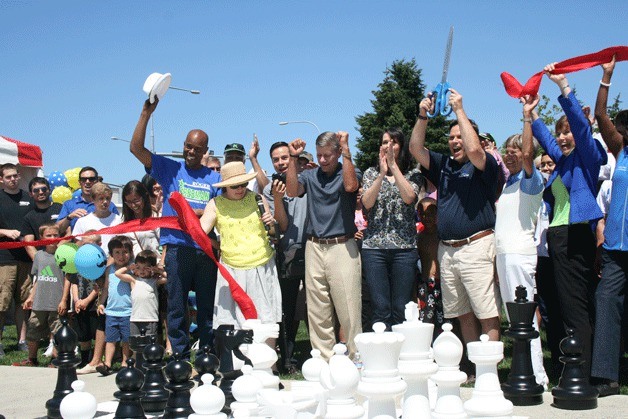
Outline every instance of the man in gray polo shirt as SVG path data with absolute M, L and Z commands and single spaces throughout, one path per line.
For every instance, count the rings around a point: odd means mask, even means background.
M 287 192 L 289 196 L 300 196 L 307 192 L 307 212 L 309 221 L 306 226 L 307 241 L 305 254 L 306 266 L 306 297 L 307 301 L 310 339 L 313 348 L 320 350 L 323 358 L 327 361 L 333 354 L 332 349 L 335 343 L 334 316 L 335 312 L 346 337 L 350 358 L 356 353 L 354 338 L 361 330 L 361 262 L 357 245 L 353 237 L 356 231 L 354 220 L 357 193 L 361 176 L 352 163 L 348 142 L 348 133 L 342 132 L 325 132 L 319 135 L 316 141 L 316 152 L 320 168 L 304 171 L 297 177 L 297 161 L 306 145 L 302 139 L 296 139 L 289 144 L 290 159 L 287 174 Z

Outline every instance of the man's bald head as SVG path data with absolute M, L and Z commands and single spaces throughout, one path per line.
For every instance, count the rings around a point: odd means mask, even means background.
M 187 167 L 194 170 L 200 168 L 203 155 L 208 151 L 208 135 L 203 131 L 199 129 L 196 129 L 189 132 L 184 143 L 183 156 Z

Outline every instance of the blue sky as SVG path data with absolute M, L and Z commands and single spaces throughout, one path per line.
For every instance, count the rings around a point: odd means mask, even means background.
M 200 127 L 210 135 L 210 148 L 220 154 L 226 143 L 237 141 L 249 146 L 255 132 L 263 148 L 259 158 L 265 170 L 272 171 L 267 149 L 273 142 L 301 137 L 309 143 L 307 149 L 313 153 L 316 130 L 308 124 L 278 125 L 283 120 L 311 120 L 323 130 L 348 130 L 353 145 L 357 135 L 355 116 L 371 110 L 372 91 L 383 78 L 383 70 L 395 60 L 415 58 L 429 89 L 440 81 L 445 43 L 450 24 L 456 27 L 448 81 L 461 92 L 467 113 L 478 122 L 481 130 L 493 133 L 499 144 L 521 128 L 519 103 L 505 94 L 498 74 L 507 70 L 523 82 L 549 62 L 597 51 L 610 46 L 628 44 L 625 22 L 628 1 L 575 2 L 437 1 L 104 1 L 0 1 L 0 20 L 4 32 L 0 40 L 0 134 L 39 145 L 44 151 L 45 173 L 93 164 L 108 182 L 120 184 L 143 175 L 143 170 L 124 142 L 110 141 L 111 136 L 130 139 L 144 101 L 143 82 L 151 72 L 172 73 L 172 85 L 202 91 L 199 95 L 169 90 L 155 112 L 155 139 L 157 152 L 180 150 L 187 131 Z M 568 76 L 583 102 L 593 105 L 601 73 L 599 67 Z M 623 93 L 625 108 L 628 101 L 628 66 L 621 62 L 616 68 L 611 94 Z M 557 86 L 545 79 L 540 90 L 554 99 L 558 94 Z

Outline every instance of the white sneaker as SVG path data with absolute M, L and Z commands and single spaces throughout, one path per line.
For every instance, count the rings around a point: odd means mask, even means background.
M 44 356 L 48 357 L 52 357 L 54 348 L 54 345 L 53 340 L 50 340 L 49 344 L 45 352 L 44 351 Z

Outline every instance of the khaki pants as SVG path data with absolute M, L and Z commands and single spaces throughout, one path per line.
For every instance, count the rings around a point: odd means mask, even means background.
M 355 336 L 361 332 L 361 261 L 358 246 L 353 238 L 344 243 L 336 244 L 318 244 L 311 241 L 307 241 L 305 254 L 306 268 L 306 292 L 310 339 L 312 347 L 321 351 L 323 359 L 328 360 L 333 354 L 332 348 L 336 343 L 334 327 L 334 309 L 346 337 L 349 355 L 352 359 L 356 351 L 354 340 Z

